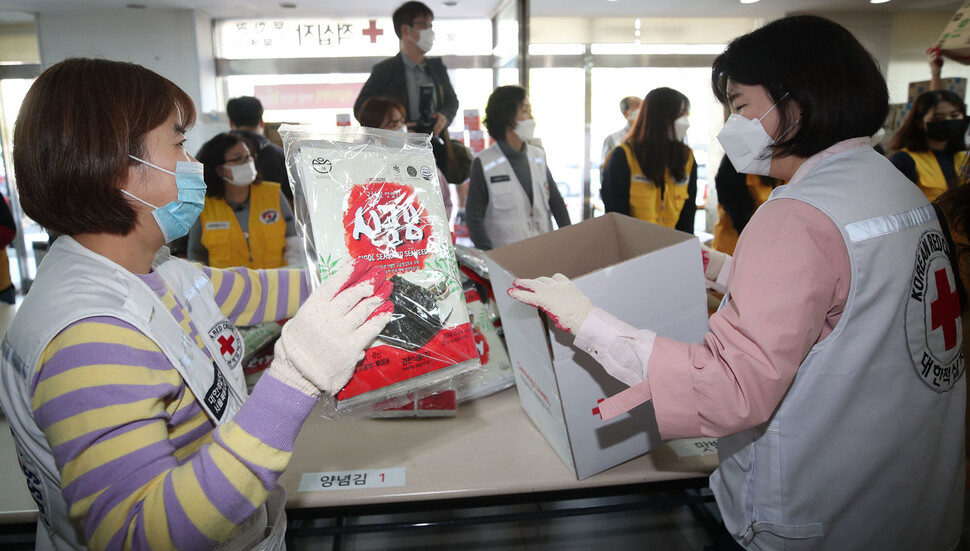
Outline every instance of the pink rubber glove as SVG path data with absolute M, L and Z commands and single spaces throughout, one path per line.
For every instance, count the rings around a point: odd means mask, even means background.
M 728 277 L 730 272 L 732 257 L 722 252 L 710 248 L 701 244 L 704 271 L 707 287 L 719 293 L 726 293 Z
M 538 308 L 546 313 L 559 328 L 575 335 L 594 307 L 587 297 L 563 274 L 558 273 L 550 277 L 542 277 L 535 279 L 516 279 L 513 283 L 513 287 L 507 290 L 509 296 L 521 302 Z

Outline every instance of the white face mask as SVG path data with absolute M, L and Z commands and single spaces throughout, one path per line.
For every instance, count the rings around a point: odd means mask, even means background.
M 524 120 L 520 120 L 516 121 L 516 126 L 513 130 L 518 137 L 525 142 L 527 142 L 533 138 L 535 132 L 536 122 L 534 119 L 528 119 Z
M 253 159 L 244 164 L 224 167 L 231 172 L 230 178 L 223 178 L 226 182 L 232 185 L 243 187 L 252 184 L 255 180 L 257 176 L 257 172 Z
M 397 132 L 406 133 L 408 132 L 408 128 L 406 125 L 402 125 L 401 127 L 396 130 Z
M 763 115 L 759 118 L 749 119 L 737 114 L 731 114 L 718 134 L 717 138 L 735 169 L 740 173 L 768 176 L 771 168 L 771 152 L 770 147 L 775 141 L 768 135 L 761 122 L 764 118 L 768 116 L 787 95 L 787 93 Z
M 422 52 L 427 53 L 433 46 L 435 35 L 433 29 L 425 29 L 419 30 L 415 29 L 419 34 L 419 38 L 415 42 L 418 47 Z
M 690 125 L 687 116 L 683 116 L 675 120 L 673 125 L 674 127 L 674 137 L 676 141 L 683 141 L 686 136 L 687 131 Z

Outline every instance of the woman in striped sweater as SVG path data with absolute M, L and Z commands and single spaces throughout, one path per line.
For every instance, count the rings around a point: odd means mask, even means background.
M 24 211 L 46 228 L 61 234 L 40 267 L 34 284 L 0 346 L 0 404 L 11 423 L 21 465 L 40 512 L 38 549 L 138 549 L 275 548 L 282 546 L 285 495 L 276 481 L 287 465 L 296 436 L 323 392 L 334 394 L 349 380 L 366 344 L 386 325 L 392 308 L 383 272 L 364 263 L 349 264 L 309 295 L 303 271 L 202 268 L 168 256 L 164 244 L 185 234 L 201 210 L 205 191 L 200 165 L 183 149 L 184 133 L 194 120 L 195 108 L 187 95 L 170 81 L 136 64 L 72 58 L 46 70 L 29 90 L 18 118 L 14 142 L 17 181 Z M 248 397 L 241 373 L 242 341 L 235 326 L 289 318 L 272 366 Z

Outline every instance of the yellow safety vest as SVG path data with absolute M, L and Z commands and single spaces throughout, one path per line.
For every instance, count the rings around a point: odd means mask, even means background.
M 248 242 L 237 220 L 235 213 L 224 198 L 208 197 L 200 217 L 202 227 L 201 242 L 208 252 L 210 266 L 216 268 L 243 266 L 253 269 L 270 269 L 284 266 L 284 251 L 286 236 L 286 226 L 280 205 L 280 184 L 263 182 L 250 186 L 250 205 Z
M 662 195 L 660 187 L 649 180 L 643 172 L 629 144 L 625 142 L 620 145 L 625 153 L 631 174 L 630 191 L 630 211 L 632 216 L 656 224 L 672 228 L 677 224 L 683 207 L 689 196 L 688 188 L 689 178 L 694 162 L 692 151 L 688 150 L 688 156 L 685 168 L 685 179 L 681 182 L 674 182 L 669 170 L 665 171 L 665 191 Z
M 906 149 L 899 150 L 906 153 L 914 160 L 917 176 L 917 185 L 925 194 L 929 201 L 933 201 L 948 189 L 942 170 L 933 152 L 929 150 L 916 152 Z M 954 165 L 956 173 L 960 174 L 961 167 L 966 157 L 966 152 L 960 151 L 954 154 Z
M 712 248 L 733 256 L 739 237 L 739 232 L 735 229 L 731 220 L 723 207 L 719 204 L 717 208 L 718 214 L 718 220 L 715 226 Z M 746 181 L 748 192 L 754 201 L 754 210 L 756 210 L 767 200 L 774 188 L 765 184 L 759 175 L 747 174 Z M 783 185 L 787 183 L 783 181 L 778 184 Z

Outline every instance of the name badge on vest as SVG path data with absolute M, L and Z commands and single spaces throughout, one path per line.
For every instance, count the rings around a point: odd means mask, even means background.
M 214 376 L 213 383 L 204 396 L 204 402 L 216 420 L 221 420 L 226 410 L 229 400 L 229 384 L 214 361 L 212 367 L 214 371 Z
M 230 223 L 227 221 L 219 221 L 215 222 L 207 222 L 205 225 L 205 230 L 228 230 L 230 227 Z
M 632 180 L 640 182 L 649 182 L 648 178 L 644 175 L 641 174 L 637 174 L 632 176 Z
M 511 180 L 510 176 L 508 175 L 497 175 L 495 176 L 491 176 L 489 181 L 492 183 L 505 182 L 507 182 Z
M 280 214 L 278 210 L 272 209 L 268 209 L 261 212 L 259 217 L 261 222 L 264 224 L 271 224 L 277 222 L 280 218 Z

